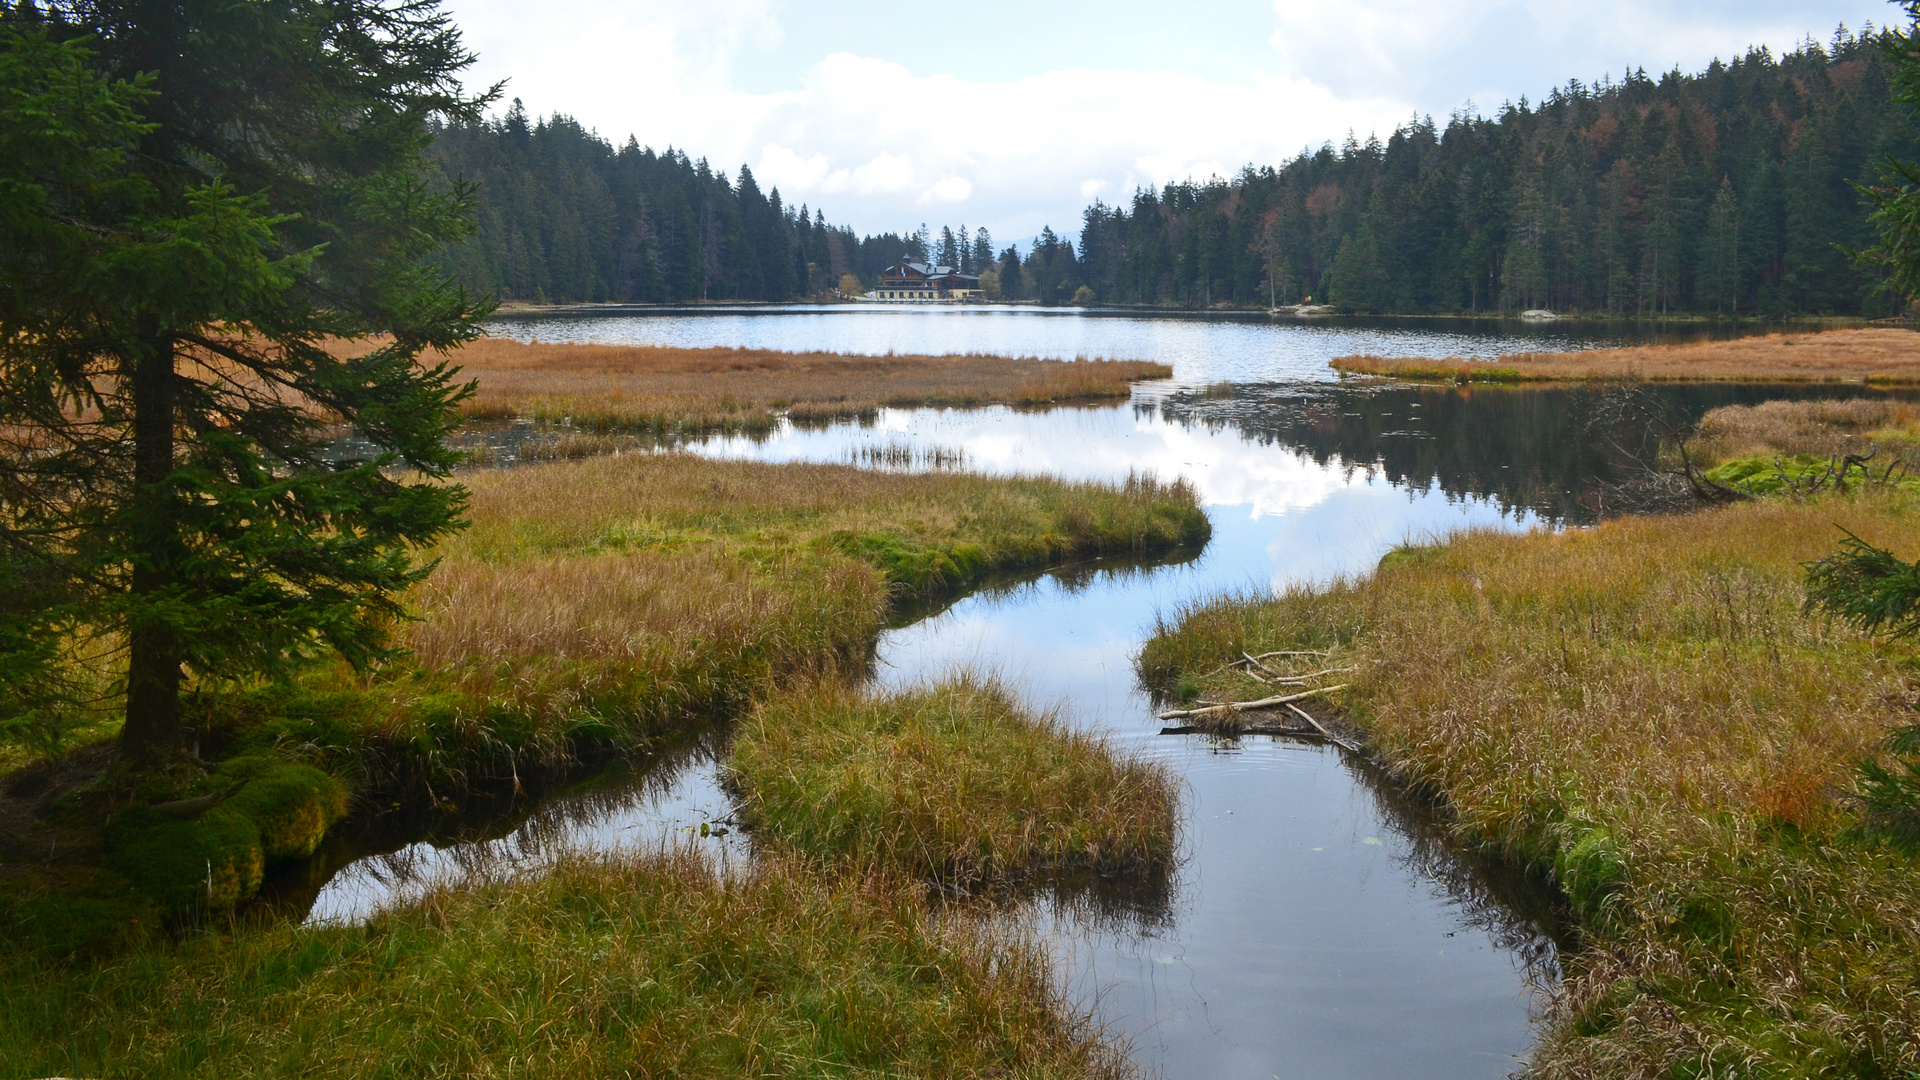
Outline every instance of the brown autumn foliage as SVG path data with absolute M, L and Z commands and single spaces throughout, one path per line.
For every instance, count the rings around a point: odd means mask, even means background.
M 1516 353 L 1489 360 L 1352 356 L 1335 358 L 1330 365 L 1341 372 L 1429 380 L 1484 382 L 1643 380 L 1654 381 L 1715 381 L 1920 383 L 1920 333 L 1898 328 L 1871 327 L 1797 333 L 1778 333 L 1727 340 L 1562 353 Z
M 1708 412 L 1701 420 L 1691 449 L 1699 461 L 1711 463 L 1739 458 L 1805 455 L 1820 457 L 1873 453 L 1891 461 L 1893 455 L 1911 456 L 1920 440 L 1920 402 L 1878 397 L 1840 400 L 1797 401 L 1777 400 L 1750 406 L 1724 406 Z
M 1134 381 L 1171 376 L 1166 364 L 1118 360 L 1059 361 L 997 356 L 863 355 L 747 349 L 555 344 L 488 338 L 464 347 L 451 357 L 478 386 L 465 411 L 474 418 L 529 417 L 541 420 L 569 419 L 581 426 L 714 429 L 767 423 L 780 411 L 799 419 L 858 415 L 884 406 L 1020 404 L 1029 405 L 1126 397 Z

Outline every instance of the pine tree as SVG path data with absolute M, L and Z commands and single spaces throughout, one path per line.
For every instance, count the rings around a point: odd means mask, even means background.
M 259 0 L 245 5 L 154 5 L 98 1 L 0 7 L 0 199 L 0 353 L 6 378 L 0 426 L 0 573 L 8 578 L 0 621 L 0 667 L 15 675 L 41 671 L 51 637 L 85 631 L 126 642 L 124 754 L 154 766 L 189 746 L 179 699 L 190 681 L 278 672 L 301 657 L 328 651 L 364 666 L 389 653 L 387 627 L 404 616 L 398 596 L 427 572 L 417 553 L 457 526 L 464 493 L 442 482 L 457 458 L 443 443 L 461 394 L 448 367 L 420 357 L 475 338 L 482 309 L 424 265 L 425 256 L 467 229 L 468 192 L 428 184 L 429 116 L 472 116 L 480 102 L 462 95 L 456 75 L 471 62 L 448 18 L 429 2 Z M 348 424 L 377 454 L 349 463 L 331 453 L 330 423 Z
M 1719 313 L 1738 314 L 1741 285 L 1740 258 L 1740 211 L 1731 180 L 1723 178 L 1709 213 L 1702 260 L 1703 300 Z

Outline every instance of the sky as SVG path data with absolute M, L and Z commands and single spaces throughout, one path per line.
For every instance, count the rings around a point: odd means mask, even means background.
M 1306 148 L 1389 132 L 1419 113 L 1440 122 L 1464 107 L 1491 114 L 1500 104 L 1634 68 L 1695 70 L 1759 44 L 1784 52 L 1807 37 L 1899 19 L 1898 8 L 1878 0 L 1239 0 L 974 0 L 884 4 L 855 0 L 582 0 L 533 6 L 521 0 L 447 0 L 478 60 L 469 85 L 506 81 L 505 99 L 520 97 L 531 114 L 567 113 L 614 142 L 679 148 L 735 176 L 743 163 L 790 204 L 806 203 L 863 233 L 910 231 L 920 224 L 988 227 L 999 245 L 1029 239 L 1044 225 L 1077 236 L 1082 209 L 1095 198 L 1125 203 L 1136 187 L 1235 174 L 1246 164 L 1280 164 Z

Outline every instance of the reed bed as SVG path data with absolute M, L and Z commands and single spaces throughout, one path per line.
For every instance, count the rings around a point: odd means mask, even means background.
M 281 922 L 186 938 L 91 967 L 49 963 L 23 952 L 0 953 L 8 1007 L 0 1012 L 0 1058 L 8 1075 L 187 1077 L 378 1076 L 685 1076 L 1118 1077 L 1125 1072 L 1118 1056 L 1058 994 L 1043 953 L 958 913 L 929 921 L 914 890 L 875 879 L 814 877 L 776 858 L 721 876 L 693 854 L 565 859 L 546 875 L 472 889 L 440 891 L 358 927 L 300 928 Z
M 1137 477 L 1119 486 L 953 473 L 888 473 L 843 466 L 719 461 L 683 454 L 638 454 L 475 474 L 469 478 L 471 526 L 438 549 L 439 568 L 410 598 L 417 620 L 400 629 L 412 666 L 363 685 L 336 673 L 309 681 L 310 696 L 286 698 L 273 691 L 223 700 L 206 724 L 247 740 L 284 739 L 325 747 L 370 790 L 442 791 L 568 766 L 585 750 L 619 750 L 737 713 L 782 682 L 863 670 L 882 623 L 894 606 L 956 593 L 991 572 L 1104 554 L 1155 553 L 1205 541 L 1209 527 L 1189 487 Z
M 1227 665 L 1247 651 L 1330 650 L 1353 670 L 1337 702 L 1401 778 L 1444 796 L 1465 835 L 1553 870 L 1581 918 L 1587 947 L 1563 957 L 1567 975 L 1529 1075 L 1557 1077 L 1907 1075 L 1920 1067 L 1920 861 L 1857 831 L 1859 812 L 1847 795 L 1858 760 L 1873 755 L 1889 728 L 1913 722 L 1914 650 L 1869 639 L 1803 612 L 1802 563 L 1831 552 L 1842 528 L 1913 558 L 1916 505 L 1892 494 L 1847 498 L 1750 503 L 1684 517 L 1617 520 L 1584 532 L 1460 533 L 1441 545 L 1401 549 L 1365 577 L 1273 596 L 1229 597 L 1189 608 L 1162 625 L 1139 659 L 1143 678 L 1167 693 L 1230 700 L 1270 693 Z
M 1333 368 L 1346 373 L 1429 381 L 1505 383 L 1537 381 L 1696 381 L 1920 383 L 1920 335 L 1906 329 L 1871 327 L 1800 333 L 1779 333 L 1728 340 L 1565 353 L 1514 353 L 1491 360 L 1345 356 L 1330 361 Z
M 1920 402 L 1887 398 L 1858 398 L 1842 400 L 1804 401 L 1774 400 L 1751 406 L 1723 406 L 1705 414 L 1689 447 L 1699 463 L 1714 464 L 1735 459 L 1807 456 L 1829 458 L 1878 450 L 1884 455 L 1912 451 L 1920 442 Z
M 476 394 L 462 407 L 474 419 L 527 418 L 592 430 L 632 430 L 664 435 L 769 430 L 782 414 L 804 423 L 870 415 L 882 406 L 1036 405 L 1128 397 L 1133 382 L 1172 376 L 1169 366 L 1152 362 L 1086 359 L 1071 362 L 997 356 L 862 355 L 723 348 L 695 349 L 660 347 L 555 344 L 491 338 L 468 344 L 451 357 L 465 376 L 477 382 Z
M 761 841 L 840 867 L 898 873 L 961 885 L 1007 884 L 1050 872 L 1149 873 L 1167 868 L 1173 856 L 1178 798 L 1173 779 L 1163 767 L 1122 755 L 1100 738 L 1071 730 L 1056 717 L 1026 710 L 995 680 L 964 676 L 938 685 L 887 695 L 825 685 L 766 701 L 740 726 L 726 770 L 744 820 Z

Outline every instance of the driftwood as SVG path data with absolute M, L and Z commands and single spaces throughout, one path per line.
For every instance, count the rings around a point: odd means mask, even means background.
M 1336 734 L 1322 724 L 1310 714 L 1296 705 L 1289 703 L 1287 708 L 1308 722 L 1322 735 L 1329 740 L 1352 752 L 1358 753 L 1360 748 L 1355 744 L 1341 736 Z
M 1347 688 L 1348 684 L 1338 684 L 1333 686 L 1318 688 L 1297 693 L 1243 702 L 1232 702 L 1192 709 L 1164 711 L 1156 715 L 1162 720 L 1192 718 L 1285 706 L 1323 694 Z
M 1206 734 L 1219 735 L 1265 735 L 1303 737 L 1328 740 L 1352 752 L 1360 753 L 1359 746 L 1328 728 L 1304 710 L 1289 702 L 1285 707 L 1303 720 L 1307 726 L 1301 726 L 1288 718 L 1274 715 L 1259 717 L 1236 718 L 1232 726 L 1186 724 L 1161 728 L 1160 735 Z

